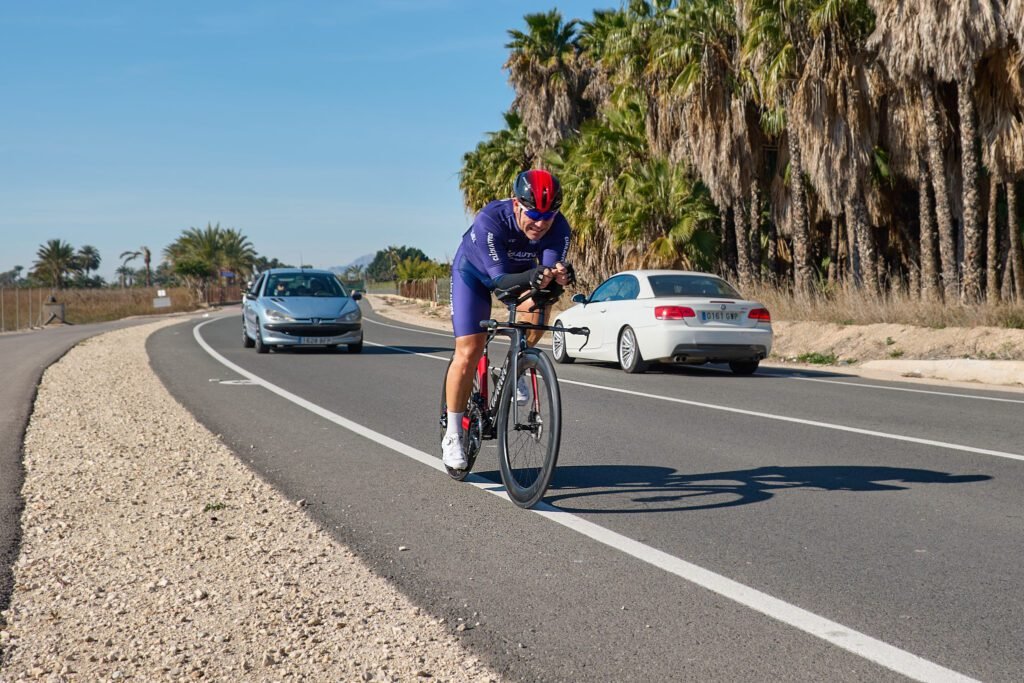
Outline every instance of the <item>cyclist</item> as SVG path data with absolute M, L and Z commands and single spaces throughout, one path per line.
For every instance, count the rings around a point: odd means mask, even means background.
M 453 260 L 451 299 L 455 346 L 455 353 L 446 378 L 446 393 L 449 407 L 465 408 L 472 389 L 473 376 L 485 345 L 486 333 L 480 330 L 479 321 L 490 318 L 492 291 L 521 290 L 532 287 L 552 289 L 551 300 L 537 303 L 550 305 L 562 288 L 574 281 L 574 270 L 566 261 L 571 232 L 568 222 L 559 212 L 562 201 L 562 191 L 558 179 L 548 171 L 535 169 L 522 172 L 514 180 L 512 198 L 492 201 L 479 212 L 464 236 Z M 446 434 L 442 441 L 442 460 L 450 468 L 460 470 L 468 467 L 462 445 L 462 420 L 464 412 L 448 412 Z M 517 387 L 517 401 L 522 405 L 529 401 L 525 380 L 521 377 Z M 525 301 L 518 310 L 523 311 L 522 322 L 536 322 L 538 316 L 527 313 L 533 299 Z M 528 343 L 533 347 L 540 339 L 543 332 L 532 330 L 527 333 Z

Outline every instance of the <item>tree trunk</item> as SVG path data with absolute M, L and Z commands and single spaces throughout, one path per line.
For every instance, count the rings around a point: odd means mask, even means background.
M 755 282 L 760 282 L 762 278 L 761 269 L 762 254 L 761 251 L 761 223 L 760 194 L 756 180 L 752 183 L 751 190 L 750 235 L 749 239 L 750 245 L 751 263 L 752 277 Z
M 998 240 L 999 235 L 998 226 L 998 191 L 999 185 L 994 177 L 989 176 L 989 185 L 986 251 L 985 257 L 986 273 L 986 285 L 985 290 L 987 300 L 991 303 L 997 302 L 999 298 L 999 265 Z
M 740 288 L 745 291 L 749 291 L 751 283 L 749 248 L 745 218 L 745 212 L 742 202 L 737 202 L 733 209 L 737 262 L 737 269 Z
M 1017 202 L 1016 181 L 1012 180 L 1006 183 L 1007 193 L 1008 215 L 1008 227 L 1010 246 L 1010 257 L 1013 272 L 1015 297 L 1018 303 L 1024 302 L 1024 255 L 1022 255 L 1021 234 L 1017 211 Z
M 955 245 L 953 237 L 953 229 L 948 192 L 942 158 L 942 151 L 940 141 L 938 111 L 932 84 L 923 79 L 920 84 L 921 96 L 924 109 L 928 142 L 928 161 L 935 198 L 935 211 L 937 220 L 941 266 L 942 289 L 947 303 L 956 301 L 959 293 Z
M 800 151 L 794 131 L 789 131 L 787 135 L 790 158 L 791 188 L 793 205 L 791 211 L 794 276 L 794 288 L 796 292 L 801 293 L 807 292 L 810 288 L 811 278 L 810 268 L 808 262 L 809 232 L 807 222 L 806 198 L 804 189 L 802 163 Z
M 831 225 L 829 245 L 829 262 L 827 274 L 827 281 L 829 285 L 834 287 L 838 278 L 838 262 L 839 240 L 839 232 L 840 228 L 839 219 L 836 215 L 831 218 Z
M 770 221 L 768 227 L 768 256 L 767 254 L 769 278 L 773 285 L 778 283 L 778 271 L 779 255 L 778 232 L 777 227 L 774 221 Z
M 720 267 L 723 277 L 728 280 L 733 280 L 734 271 L 732 253 L 733 233 L 730 226 L 729 216 L 731 211 L 728 207 L 723 207 L 720 212 L 721 226 L 721 244 Z
M 921 297 L 923 301 L 935 301 L 939 294 L 937 278 L 936 257 L 936 230 L 929 194 L 929 175 L 923 160 L 919 172 L 919 228 L 921 284 Z
M 853 223 L 861 259 L 863 280 L 868 292 L 872 295 L 877 296 L 879 291 L 878 267 L 871 228 L 868 222 L 866 207 L 862 197 L 856 196 L 847 202 L 847 211 L 848 221 Z
M 964 243 L 962 301 L 967 303 L 980 299 L 981 287 L 980 260 L 982 241 L 979 213 L 978 180 L 979 166 L 975 144 L 977 136 L 973 95 L 974 77 L 972 69 L 968 69 L 963 80 L 957 84 L 961 145 L 961 159 L 963 179 L 963 225 Z
M 860 255 L 857 246 L 857 238 L 855 230 L 855 219 L 848 207 L 845 216 L 846 236 L 848 245 L 847 256 L 848 282 L 853 286 L 859 288 L 862 284 L 861 266 Z

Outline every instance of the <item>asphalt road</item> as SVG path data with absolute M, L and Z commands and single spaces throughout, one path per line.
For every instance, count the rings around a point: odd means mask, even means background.
M 744 379 L 716 369 L 673 369 L 632 377 L 609 366 L 579 363 L 560 367 L 564 421 L 559 467 L 545 504 L 538 512 L 518 510 L 501 495 L 492 441 L 477 462 L 477 484 L 452 482 L 439 468 L 435 410 L 451 337 L 376 317 L 365 305 L 367 345 L 361 355 L 308 350 L 260 355 L 241 346 L 240 314 L 167 328 L 149 338 L 153 366 L 175 396 L 255 470 L 291 499 L 306 499 L 310 514 L 431 613 L 471 626 L 460 636 L 469 647 L 512 679 L 525 681 L 720 680 L 956 680 L 958 675 L 985 680 L 1019 680 L 1024 669 L 1024 610 L 1021 529 L 1024 518 L 1024 449 L 1020 437 L 1021 394 L 880 382 L 767 369 Z

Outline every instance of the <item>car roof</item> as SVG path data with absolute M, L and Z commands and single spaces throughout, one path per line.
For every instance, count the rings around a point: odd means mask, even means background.
M 270 274 L 320 274 L 335 275 L 335 272 L 325 269 L 301 268 L 272 268 L 263 272 Z
M 633 270 L 623 271 L 614 274 L 619 275 L 629 274 L 643 277 L 661 275 L 682 275 L 707 276 L 714 277 L 720 279 L 725 279 L 717 274 L 699 271 L 676 270 L 668 269 L 637 269 Z

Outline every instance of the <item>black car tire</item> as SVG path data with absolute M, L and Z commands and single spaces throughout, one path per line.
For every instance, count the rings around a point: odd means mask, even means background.
M 255 346 L 255 342 L 248 334 L 245 328 L 245 325 L 243 321 L 242 335 L 243 339 L 243 348 L 252 348 Z
M 256 337 L 254 343 L 256 351 L 260 354 L 264 354 L 269 353 L 271 347 L 263 342 L 261 331 L 257 325 Z
M 752 360 L 750 361 L 733 361 L 729 362 L 729 366 L 732 372 L 737 375 L 744 376 L 753 374 L 757 369 L 759 365 L 759 360 Z
M 630 374 L 637 374 L 644 373 L 650 364 L 644 360 L 641 354 L 635 332 L 631 327 L 627 325 L 620 332 L 617 351 L 620 367 L 626 372 Z
M 363 340 L 359 341 L 359 342 L 347 345 L 349 353 L 361 353 L 363 349 Z
M 574 362 L 574 358 L 568 355 L 566 347 L 566 333 L 557 330 L 552 333 L 552 355 L 556 363 L 563 364 L 568 364 Z M 555 322 L 555 327 L 561 327 L 562 323 L 560 320 Z

